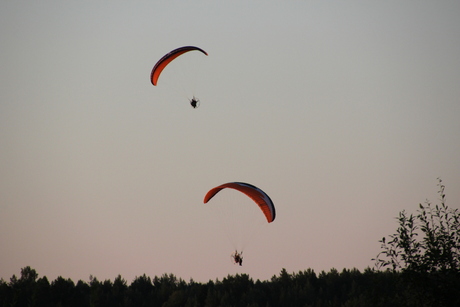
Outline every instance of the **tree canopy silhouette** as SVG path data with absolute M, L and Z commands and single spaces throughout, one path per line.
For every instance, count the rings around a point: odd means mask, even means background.
M 400 212 L 397 218 L 399 225 L 395 233 L 380 240 L 382 250 L 374 260 L 378 270 L 388 266 L 394 272 L 398 271 L 402 272 L 402 282 L 414 293 L 407 296 L 419 306 L 435 304 L 439 306 L 452 306 L 460 304 L 457 292 L 460 287 L 460 213 L 458 209 L 449 208 L 446 203 L 445 186 L 438 177 L 438 191 L 440 204 L 433 205 L 429 200 L 424 205 L 420 204 L 416 214 L 409 214 L 404 210 Z

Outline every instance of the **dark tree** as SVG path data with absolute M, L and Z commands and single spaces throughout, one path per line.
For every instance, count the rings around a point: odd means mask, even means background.
M 158 302 L 155 302 L 153 294 L 154 294 L 154 286 L 152 283 L 151 278 L 145 275 L 143 275 L 135 278 L 131 284 L 129 288 L 130 298 L 130 302 L 135 306 L 152 306 L 158 305 Z
M 380 241 L 382 250 L 375 259 L 377 269 L 389 267 L 394 271 L 402 271 L 402 280 L 401 285 L 406 285 L 408 297 L 404 298 L 409 306 L 412 302 L 418 306 L 430 306 L 434 304 L 438 306 L 449 306 L 460 305 L 460 295 L 458 290 L 460 286 L 460 212 L 456 209 L 449 208 L 446 204 L 445 189 L 442 180 L 438 179 L 440 204 L 433 205 L 428 200 L 425 205 L 420 204 L 417 214 L 409 214 L 404 211 L 400 212 L 397 219 L 399 224 L 395 234 L 390 235 L 388 240 L 384 237 Z
M 66 279 L 60 276 L 51 283 L 51 293 L 52 301 L 58 306 L 70 306 L 72 301 L 74 300 L 74 294 L 75 286 L 74 282 L 70 279 Z

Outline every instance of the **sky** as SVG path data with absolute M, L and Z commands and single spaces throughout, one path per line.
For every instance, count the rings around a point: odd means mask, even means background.
M 192 1 L 24 1 L 1 1 L 0 8 L 0 275 L 5 281 L 28 265 L 41 276 L 89 281 L 90 274 L 102 280 L 123 276 L 129 283 L 138 275 L 158 276 L 171 273 L 183 279 L 205 282 L 236 274 L 249 274 L 253 279 L 268 280 L 285 268 L 289 273 L 312 269 L 316 272 L 371 267 L 380 249 L 379 239 L 396 232 L 396 217 L 402 209 L 415 214 L 419 203 L 438 203 L 438 177 L 444 181 L 448 207 L 460 209 L 460 2 L 456 1 Z M 277 215 L 274 223 L 264 223 L 262 214 L 245 214 L 256 207 L 253 203 L 228 190 L 203 205 L 203 197 L 210 188 L 231 181 L 249 182 L 265 191 L 274 202 Z M 198 46 L 209 53 L 190 52 L 182 56 L 164 70 L 156 87 L 149 80 L 151 68 L 167 52 L 185 45 Z M 243 243 L 235 242 L 235 232 L 243 233 L 244 262 L 242 267 L 232 265 L 229 255 Z M 187 99 L 194 94 L 202 101 L 198 109 L 191 108 Z

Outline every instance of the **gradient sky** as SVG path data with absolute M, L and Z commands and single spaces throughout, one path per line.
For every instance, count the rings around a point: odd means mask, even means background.
M 19 275 L 21 267 L 30 266 L 53 281 L 57 276 L 88 281 L 90 275 L 112 280 L 120 273 L 129 283 L 138 275 L 159 276 L 166 273 L 202 282 L 244 272 L 256 279 L 268 279 L 284 268 L 289 272 L 370 267 L 380 248 L 379 239 L 396 231 L 396 217 L 403 208 L 413 213 L 427 199 L 437 204 L 437 177 L 444 179 L 448 206 L 460 209 L 460 1 L 192 1 L 41 1 L 1 1 L 0 11 L 0 277 L 8 281 L 13 274 Z M 234 250 L 228 232 L 202 198 L 210 188 L 229 181 L 251 182 L 269 194 L 277 209 L 277 218 L 272 224 L 262 224 L 246 248 L 243 267 L 231 265 L 228 255 Z M 210 56 L 192 52 L 179 58 L 177 64 L 164 71 L 156 88 L 149 83 L 150 70 L 159 58 L 174 48 L 193 44 L 206 50 Z M 238 231 L 250 232 L 250 222 L 241 210 L 235 214 Z M 201 107 L 192 110 L 186 97 L 193 92 L 201 101 Z M 229 204 L 241 201 L 230 197 Z

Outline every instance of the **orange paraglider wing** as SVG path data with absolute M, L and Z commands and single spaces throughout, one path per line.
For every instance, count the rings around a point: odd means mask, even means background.
M 231 182 L 216 187 L 207 192 L 204 198 L 204 203 L 206 203 L 217 194 L 220 190 L 227 188 L 231 188 L 239 191 L 245 194 L 253 200 L 260 208 L 264 214 L 266 218 L 269 223 L 273 222 L 276 216 L 274 204 L 270 198 L 265 192 L 258 188 L 252 185 L 247 183 L 237 182 Z
M 208 55 L 205 51 L 197 47 L 191 46 L 185 46 L 176 49 L 170 52 L 161 58 L 155 65 L 152 70 L 151 75 L 151 81 L 154 86 L 156 86 L 159 77 L 164 68 L 172 61 L 179 56 L 187 52 L 195 50 L 199 51 L 205 54 L 206 55 Z

